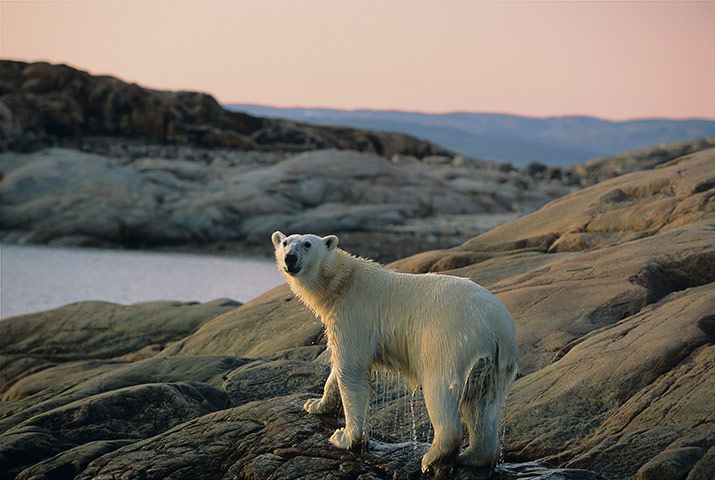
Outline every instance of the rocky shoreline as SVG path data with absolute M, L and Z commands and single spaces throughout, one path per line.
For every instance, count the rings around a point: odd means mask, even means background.
M 0 224 L 3 242 L 119 248 L 155 248 L 218 253 L 272 255 L 264 239 L 274 230 L 341 234 L 342 244 L 353 252 L 386 263 L 427 250 L 452 248 L 507 221 L 524 215 L 557 198 L 598 181 L 662 164 L 674 158 L 714 146 L 713 139 L 675 144 L 593 161 L 570 169 L 541 168 L 535 165 L 522 171 L 494 164 L 460 157 L 433 156 L 420 159 L 399 154 L 389 159 L 373 154 L 333 150 L 295 153 L 205 149 L 90 138 L 77 142 L 28 153 L 5 152 L 0 170 L 3 215 Z
M 715 418 L 711 407 L 715 389 L 715 176 L 715 148 L 683 156 L 640 172 L 622 175 L 556 199 L 538 210 L 497 227 L 454 248 L 425 252 L 388 265 L 402 270 L 444 272 L 470 278 L 494 291 L 515 317 L 520 343 L 520 375 L 511 390 L 504 416 L 504 464 L 496 471 L 501 478 L 582 479 L 710 479 L 715 469 Z M 375 441 L 363 452 L 344 452 L 326 442 L 340 418 L 306 416 L 299 407 L 307 396 L 318 395 L 328 371 L 322 326 L 282 285 L 242 305 L 224 299 L 204 304 L 157 303 L 126 306 L 85 302 L 42 313 L 0 321 L 2 356 L 0 471 L 5 479 L 108 479 L 419 478 L 419 444 L 409 440 L 430 435 L 418 399 L 392 377 L 375 377 L 371 425 Z M 492 478 L 488 470 L 456 469 L 452 478 Z M 415 421 L 397 422 L 415 409 Z
M 264 241 L 275 229 L 343 234 L 346 247 L 385 262 L 430 249 L 451 247 L 576 188 L 556 182 L 537 182 L 523 172 L 500 170 L 492 165 L 454 165 L 454 159 L 440 157 L 444 163 L 436 165 L 417 161 L 406 163 L 399 157 L 392 161 L 373 154 L 328 150 L 289 155 L 271 153 L 227 151 L 204 157 L 203 152 L 189 149 L 179 158 L 119 157 L 56 147 L 29 153 L 4 153 L 1 188 L 3 215 L 0 223 L 4 242 L 139 248 L 176 247 L 271 254 Z

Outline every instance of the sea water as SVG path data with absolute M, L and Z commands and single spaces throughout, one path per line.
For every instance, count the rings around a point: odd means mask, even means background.
M 124 304 L 161 300 L 192 301 L 205 302 L 224 297 L 244 302 L 282 283 L 283 279 L 271 259 L 117 250 L 108 250 L 84 248 L 62 248 L 42 246 L 22 246 L 1 244 L 0 249 L 0 314 L 1 318 L 50 309 L 78 301 L 95 300 Z

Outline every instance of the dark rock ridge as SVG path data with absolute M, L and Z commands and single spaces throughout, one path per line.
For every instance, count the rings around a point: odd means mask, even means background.
M 250 150 L 275 150 L 298 151 L 332 148 L 369 152 L 389 157 L 397 153 L 423 157 L 435 154 L 446 154 L 446 150 L 422 140 L 396 133 L 307 125 L 284 120 L 265 119 L 224 109 L 212 96 L 204 93 L 183 91 L 177 92 L 152 90 L 108 76 L 96 76 L 66 65 L 2 60 L 0 64 L 0 127 L 2 131 L 0 150 L 26 150 L 55 144 L 62 140 L 102 136 L 137 139 L 150 142 Z
M 478 236 L 456 248 L 423 253 L 391 265 L 405 270 L 446 272 L 470 278 L 493 290 L 514 315 L 520 342 L 520 375 L 511 390 L 504 415 L 504 464 L 498 467 L 499 478 L 568 479 L 711 479 L 715 470 L 715 369 L 715 148 L 677 158 L 656 168 L 617 177 L 556 200 L 537 211 Z M 0 416 L 0 479 L 205 479 L 420 478 L 419 459 L 431 434 L 419 391 L 413 393 L 391 374 L 374 375 L 370 419 L 373 442 L 365 451 L 347 452 L 333 448 L 327 441 L 341 418 L 305 415 L 300 406 L 308 396 L 317 396 L 328 372 L 322 326 L 282 285 L 241 306 L 221 301 L 202 305 L 156 304 L 127 307 L 89 303 L 1 321 L 3 386 Z M 489 471 L 456 469 L 452 478 L 495 478 Z

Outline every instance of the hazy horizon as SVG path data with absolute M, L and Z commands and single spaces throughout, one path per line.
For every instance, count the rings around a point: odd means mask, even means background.
M 224 106 L 250 106 L 275 109 L 296 110 L 319 110 L 353 112 L 395 112 L 413 114 L 436 115 L 468 114 L 481 115 L 493 115 L 514 116 L 537 119 L 576 118 L 580 117 L 613 122 L 647 121 L 652 120 L 671 120 L 676 121 L 681 120 L 685 121 L 694 120 L 715 121 L 715 114 L 709 117 L 667 117 L 663 116 L 641 117 L 618 119 L 605 118 L 590 114 L 566 114 L 544 115 L 530 115 L 511 112 L 493 111 L 468 111 L 464 110 L 460 111 L 456 110 L 448 111 L 426 111 L 403 109 L 375 108 L 344 108 L 317 106 L 275 105 L 252 103 L 220 103 Z
M 19 2 L 4 0 L 0 4 L 1 35 L 0 56 L 10 59 L 64 63 L 93 74 L 106 74 L 153 89 L 209 92 L 221 103 L 316 109 L 395 111 L 435 114 L 456 113 L 491 113 L 539 118 L 585 116 L 614 121 L 641 119 L 715 119 L 715 62 L 711 61 L 715 35 L 715 2 L 218 2 L 214 1 L 76 2 Z

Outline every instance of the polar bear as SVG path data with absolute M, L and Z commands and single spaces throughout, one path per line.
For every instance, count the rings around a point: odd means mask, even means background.
M 498 460 L 500 448 L 498 433 L 499 413 L 516 372 L 517 340 L 513 319 L 505 307 L 493 294 L 470 280 L 447 275 L 398 273 L 384 268 L 373 261 L 353 256 L 338 248 L 337 236 L 289 235 L 276 231 L 272 235 L 277 265 L 294 294 L 321 319 L 325 327 L 332 367 L 321 399 L 309 399 L 303 407 L 311 414 L 325 414 L 337 407 L 339 395 L 345 415 L 345 427 L 335 431 L 329 441 L 337 447 L 348 449 L 361 444 L 365 430 L 370 391 L 370 370 L 387 369 L 400 372 L 414 388 L 421 384 L 434 435 L 432 445 L 422 459 L 422 470 L 450 468 L 456 459 L 461 464 L 492 467 Z M 463 433 L 460 412 L 469 432 L 469 447 L 457 457 Z

